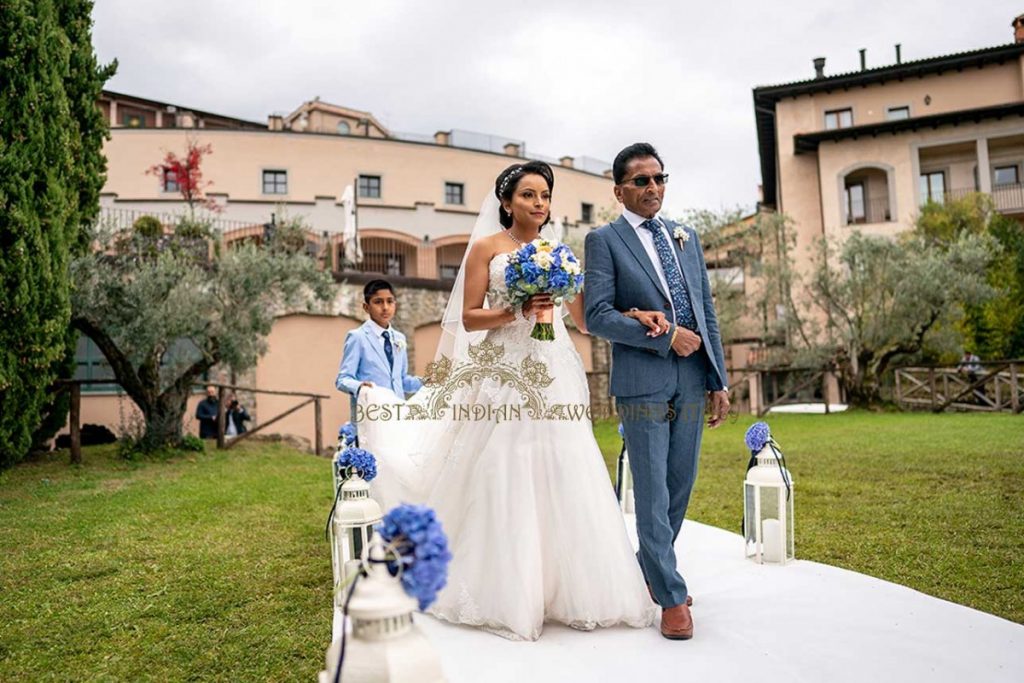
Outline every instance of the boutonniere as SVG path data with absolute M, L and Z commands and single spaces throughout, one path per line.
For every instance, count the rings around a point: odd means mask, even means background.
M 690 235 L 683 226 L 676 226 L 674 229 L 673 236 L 679 243 L 680 248 L 683 249 L 685 245 L 690 239 Z
M 397 338 L 394 342 L 394 347 L 399 350 L 403 349 L 405 345 L 405 341 L 398 339 Z

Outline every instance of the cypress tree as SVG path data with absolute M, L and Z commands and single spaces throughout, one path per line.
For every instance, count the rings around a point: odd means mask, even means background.
M 59 6 L 52 0 L 6 0 L 0 7 L 0 224 L 0 468 L 19 461 L 28 449 L 55 376 L 55 368 L 66 357 L 70 314 L 68 268 L 71 244 L 78 239 L 75 207 L 77 203 L 74 136 L 78 134 L 65 85 L 71 66 L 73 49 L 68 35 L 61 29 Z
M 105 180 L 106 160 L 102 153 L 103 142 L 109 135 L 109 127 L 97 104 L 104 84 L 116 71 L 116 62 L 100 67 L 91 40 L 93 0 L 55 0 L 60 28 L 67 37 L 71 51 L 64 85 L 75 132 L 69 140 L 74 162 L 69 184 L 73 199 L 68 220 L 76 233 L 70 245 L 72 257 L 82 254 L 88 248 L 90 231 L 99 213 L 99 195 Z M 69 391 L 51 393 L 43 409 L 40 422 L 33 436 L 33 449 L 42 450 L 46 444 L 65 424 L 70 402 Z M 53 368 L 54 375 L 61 378 L 72 378 L 75 370 L 75 353 L 79 332 L 69 325 L 65 331 L 64 352 Z

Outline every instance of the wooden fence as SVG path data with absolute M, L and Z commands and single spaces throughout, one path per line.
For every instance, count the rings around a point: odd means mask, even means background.
M 218 449 L 226 449 L 231 448 L 247 438 L 306 406 L 312 404 L 314 409 L 315 440 L 314 447 L 316 455 L 323 455 L 322 418 L 322 400 L 331 398 L 326 395 L 298 392 L 275 391 L 215 383 L 196 383 L 196 386 L 215 386 L 218 391 L 218 411 L 216 444 Z M 283 412 L 230 439 L 226 436 L 226 419 L 225 400 L 227 390 L 242 391 L 258 394 L 289 396 L 305 399 Z M 57 385 L 57 391 L 70 391 L 69 429 L 70 435 L 70 461 L 73 465 L 82 463 L 81 442 L 81 385 L 117 383 L 112 379 L 81 380 L 60 380 Z
M 969 373 L 963 366 L 924 366 L 897 368 L 895 372 L 895 402 L 902 407 L 929 409 L 936 413 L 950 410 L 1021 413 L 1024 407 L 1024 361 L 1015 359 L 1000 361 L 976 363 Z

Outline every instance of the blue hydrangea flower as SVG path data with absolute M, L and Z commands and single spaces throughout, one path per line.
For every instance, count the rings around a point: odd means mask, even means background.
M 344 424 L 339 430 L 338 437 L 343 446 L 350 446 L 354 444 L 356 437 L 356 429 L 351 421 Z
M 340 451 L 335 460 L 335 469 L 341 479 L 348 479 L 354 472 L 368 482 L 375 478 L 377 474 L 376 460 L 374 456 L 366 450 L 355 447 L 347 447 Z
M 392 574 L 397 574 L 399 563 L 402 569 L 401 581 L 406 593 L 418 600 L 420 610 L 426 610 L 436 599 L 437 593 L 446 585 L 448 564 L 452 558 L 445 533 L 433 510 L 427 506 L 402 504 L 387 513 L 378 527 L 381 537 L 396 548 L 400 556 L 388 564 Z
M 505 284 L 508 288 L 510 300 L 515 304 L 522 304 L 531 296 L 538 293 L 548 293 L 557 301 L 571 301 L 582 290 L 584 279 L 578 261 L 570 248 L 564 244 L 557 244 L 544 240 L 537 240 L 522 247 L 510 257 L 504 273 Z M 541 250 L 549 251 L 550 259 L 541 259 L 545 265 L 540 265 L 531 258 Z
M 760 421 L 751 425 L 746 432 L 745 439 L 746 446 L 754 453 L 758 452 L 764 448 L 772 439 L 769 427 L 766 422 Z

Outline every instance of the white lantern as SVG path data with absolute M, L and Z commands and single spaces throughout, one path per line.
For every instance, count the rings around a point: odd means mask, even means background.
M 382 521 L 382 511 L 378 503 L 369 496 L 369 484 L 360 476 L 354 475 L 342 481 L 337 496 L 331 527 L 332 567 L 333 568 L 336 603 L 342 599 L 338 587 L 348 580 L 358 568 L 362 557 L 374 533 L 373 527 Z
M 786 468 L 780 454 L 773 444 L 769 443 L 756 454 L 756 465 L 748 470 L 744 484 L 744 529 L 746 556 L 753 558 L 756 562 L 782 564 L 794 559 L 793 488 L 792 477 Z
M 429 641 L 411 620 L 418 603 L 403 590 L 399 577 L 392 577 L 385 562 L 384 544 L 376 533 L 369 547 L 367 574 L 356 583 L 348 608 L 348 614 L 351 620 L 351 632 L 346 636 L 345 653 L 340 678 L 337 674 L 342 641 L 336 638 L 326 654 L 326 670 L 319 673 L 319 683 L 331 683 L 336 680 L 346 683 L 444 683 L 445 679 L 438 656 Z

